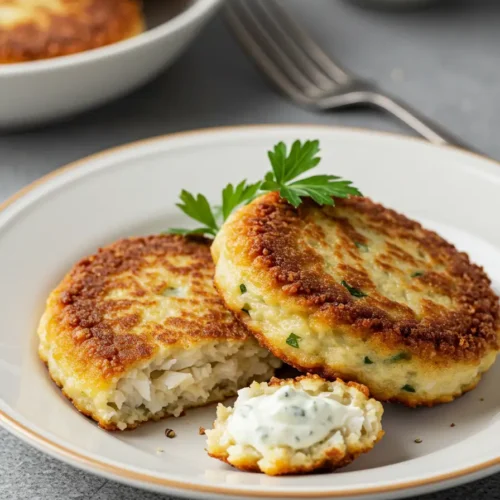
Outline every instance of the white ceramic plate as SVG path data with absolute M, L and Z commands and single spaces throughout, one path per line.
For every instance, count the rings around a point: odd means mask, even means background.
M 35 329 L 47 295 L 76 260 L 119 237 L 156 232 L 186 223 L 174 205 L 181 188 L 203 192 L 216 201 L 225 182 L 259 178 L 268 167 L 266 152 L 275 142 L 318 137 L 323 148 L 321 170 L 349 177 L 369 196 L 422 221 L 465 250 L 488 271 L 498 292 L 500 285 L 500 165 L 451 148 L 438 148 L 417 140 L 370 132 L 311 126 L 276 126 L 210 130 L 174 135 L 142 142 L 91 157 L 41 180 L 6 203 L 0 215 L 0 420 L 7 429 L 38 448 L 73 465 L 122 482 L 167 493 L 199 498 L 363 498 L 394 498 L 448 487 L 500 470 L 500 364 L 495 365 L 476 389 L 453 403 L 430 409 L 413 410 L 387 404 L 384 420 L 386 435 L 373 451 L 338 473 L 297 477 L 275 478 L 236 471 L 208 457 L 204 451 L 204 437 L 198 434 L 199 426 L 210 426 L 214 416 L 214 407 L 191 411 L 186 417 L 167 421 L 179 436 L 173 441 L 164 437 L 165 422 L 148 424 L 133 432 L 107 433 L 74 410 L 51 381 L 37 356 Z

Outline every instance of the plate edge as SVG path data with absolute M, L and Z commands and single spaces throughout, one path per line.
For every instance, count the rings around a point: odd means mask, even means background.
M 500 457 L 459 470 L 424 479 L 410 481 L 406 483 L 375 487 L 353 489 L 346 491 L 296 492 L 256 491 L 195 484 L 171 479 L 164 479 L 154 476 L 121 468 L 103 461 L 88 457 L 63 446 L 30 429 L 0 409 L 0 423 L 8 430 L 31 444 L 36 443 L 36 447 L 42 450 L 50 449 L 53 455 L 61 459 L 65 458 L 90 470 L 97 470 L 106 475 L 118 477 L 124 480 L 173 488 L 187 492 L 194 491 L 258 498 L 272 497 L 277 498 L 329 498 L 352 497 L 370 494 L 379 494 L 412 489 L 464 477 L 500 465 Z M 132 148 L 166 140 L 174 140 L 181 137 L 222 133 L 232 131 L 269 130 L 283 128 L 295 128 L 349 131 L 374 136 L 390 137 L 410 142 L 429 143 L 420 138 L 394 133 L 361 128 L 301 123 L 295 124 L 281 124 L 264 124 L 212 127 L 172 133 L 132 142 L 95 153 L 61 167 L 43 176 L 16 192 L 0 204 L 0 213 L 24 196 L 47 182 L 89 162 Z M 500 162 L 472 152 L 450 145 L 434 146 L 478 158 L 482 161 L 500 166 Z

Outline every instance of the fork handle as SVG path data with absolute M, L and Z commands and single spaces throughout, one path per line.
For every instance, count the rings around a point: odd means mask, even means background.
M 433 144 L 455 146 L 478 154 L 482 154 L 449 133 L 436 124 L 426 118 L 417 111 L 399 100 L 391 96 L 377 92 L 370 92 L 367 97 L 370 104 L 389 113 L 403 122 L 412 129 Z

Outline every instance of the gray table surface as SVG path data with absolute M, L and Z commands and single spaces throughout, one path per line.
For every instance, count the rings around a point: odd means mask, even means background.
M 500 33 L 499 29 L 500 3 L 496 0 L 441 0 L 435 7 L 418 11 L 385 12 L 365 10 L 339 0 L 301 2 L 297 0 L 287 0 L 290 8 L 300 11 L 300 18 L 314 30 L 319 41 L 342 60 L 347 67 L 376 81 L 490 156 L 500 159 Z M 327 114 L 317 114 L 298 108 L 272 91 L 235 44 L 220 17 L 213 20 L 186 54 L 171 68 L 153 82 L 127 97 L 62 124 L 0 137 L 0 201 L 35 179 L 69 162 L 104 149 L 139 139 L 181 130 L 214 126 L 250 123 L 318 123 L 360 127 L 407 133 L 404 127 L 377 112 L 359 109 Z M 113 483 L 75 469 L 40 453 L 0 429 L 0 499 L 28 499 L 159 500 L 164 497 Z M 500 499 L 500 474 L 465 486 L 419 498 L 430 500 L 462 499 Z

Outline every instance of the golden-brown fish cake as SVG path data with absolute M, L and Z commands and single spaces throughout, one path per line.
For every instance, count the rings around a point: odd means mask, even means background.
M 208 240 L 202 238 L 190 239 L 181 236 L 161 235 L 119 241 L 80 261 L 51 294 L 39 326 L 39 354 L 48 366 L 51 377 L 80 411 L 98 421 L 102 427 L 110 430 L 132 428 L 144 421 L 182 413 L 184 409 L 224 399 L 253 380 L 268 380 L 280 362 L 258 343 L 224 306 L 213 286 L 213 267 Z
M 144 30 L 144 22 L 140 0 L 0 0 L 0 64 L 32 61 L 72 54 L 104 46 L 135 36 Z
M 337 199 L 335 207 L 321 207 L 308 200 L 296 210 L 274 192 L 263 196 L 236 212 L 220 231 L 212 248 L 216 269 L 215 282 L 226 304 L 256 336 L 260 342 L 280 358 L 300 370 L 318 373 L 330 378 L 338 377 L 366 384 L 376 399 L 400 401 L 410 406 L 427 405 L 449 401 L 475 387 L 481 376 L 495 361 L 499 345 L 499 303 L 485 272 L 435 233 L 424 229 L 417 223 L 366 198 Z
M 204 430 L 207 437 L 207 451 L 209 455 L 242 470 L 254 472 L 263 472 L 269 475 L 303 474 L 336 469 L 346 466 L 361 454 L 369 452 L 384 434 L 381 423 L 383 408 L 379 402 L 370 398 L 367 387 L 353 382 L 346 383 L 339 379 L 330 383 L 317 375 L 309 375 L 286 380 L 273 378 L 269 384 L 254 382 L 249 388 L 241 389 L 233 408 L 218 404 L 217 417 L 212 430 Z

